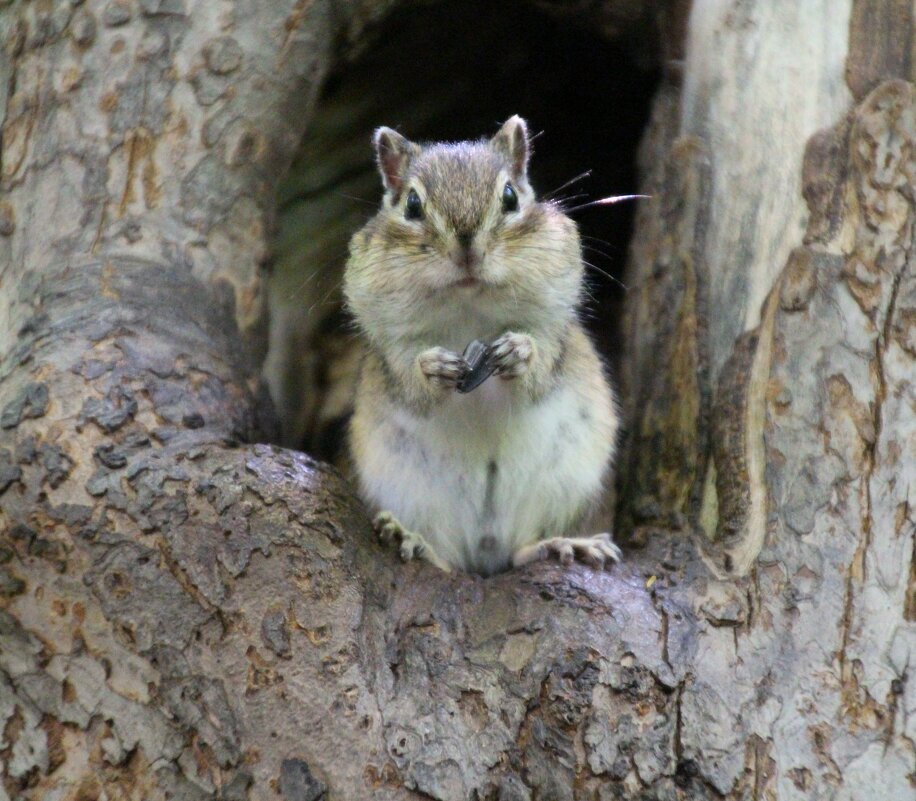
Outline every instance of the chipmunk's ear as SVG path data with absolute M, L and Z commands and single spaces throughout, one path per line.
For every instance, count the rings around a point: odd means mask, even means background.
M 392 129 L 387 127 L 380 127 L 375 132 L 373 139 L 376 151 L 378 165 L 386 191 L 390 191 L 396 196 L 400 193 L 410 162 L 419 152 L 420 148 Z
M 527 124 L 519 115 L 514 115 L 503 124 L 491 141 L 491 145 L 508 159 L 513 178 L 520 180 L 527 178 L 527 167 L 530 153 Z

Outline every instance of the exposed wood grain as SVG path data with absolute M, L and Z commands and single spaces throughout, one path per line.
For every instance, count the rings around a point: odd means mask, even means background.
M 846 81 L 855 98 L 860 100 L 879 83 L 893 78 L 912 81 L 916 76 L 916 8 L 911 0 L 853 0 L 850 22 L 850 46 L 846 66 Z

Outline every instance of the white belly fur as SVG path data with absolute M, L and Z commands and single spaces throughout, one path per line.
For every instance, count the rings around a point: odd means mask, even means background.
M 507 567 L 514 551 L 543 537 L 562 536 L 600 492 L 613 450 L 615 417 L 608 389 L 597 399 L 593 388 L 565 382 L 534 404 L 514 384 L 494 377 L 466 396 L 456 393 L 427 417 L 419 417 L 382 399 L 376 408 L 356 411 L 374 418 L 356 455 L 363 492 L 381 510 L 391 510 L 404 526 L 421 534 L 440 557 L 458 568 L 489 574 Z M 593 408 L 596 403 L 608 408 Z

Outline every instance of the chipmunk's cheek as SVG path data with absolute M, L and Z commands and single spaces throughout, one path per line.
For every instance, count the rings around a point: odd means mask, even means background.
M 454 268 L 450 268 L 448 264 L 439 262 L 426 265 L 417 274 L 416 279 L 426 290 L 439 290 L 449 285 L 454 279 Z
M 494 259 L 493 277 L 496 282 L 501 283 L 520 282 L 523 278 L 523 271 L 519 269 L 519 265 L 515 261 L 511 261 L 503 259 Z
M 479 270 L 479 276 L 480 280 L 487 284 L 501 284 L 505 282 L 506 278 L 505 270 L 492 258 L 485 258 L 483 261 Z

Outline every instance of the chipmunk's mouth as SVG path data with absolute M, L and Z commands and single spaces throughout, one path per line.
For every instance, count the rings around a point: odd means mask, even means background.
M 454 283 L 453 286 L 461 288 L 472 288 L 480 285 L 481 282 L 476 278 L 469 276 Z

